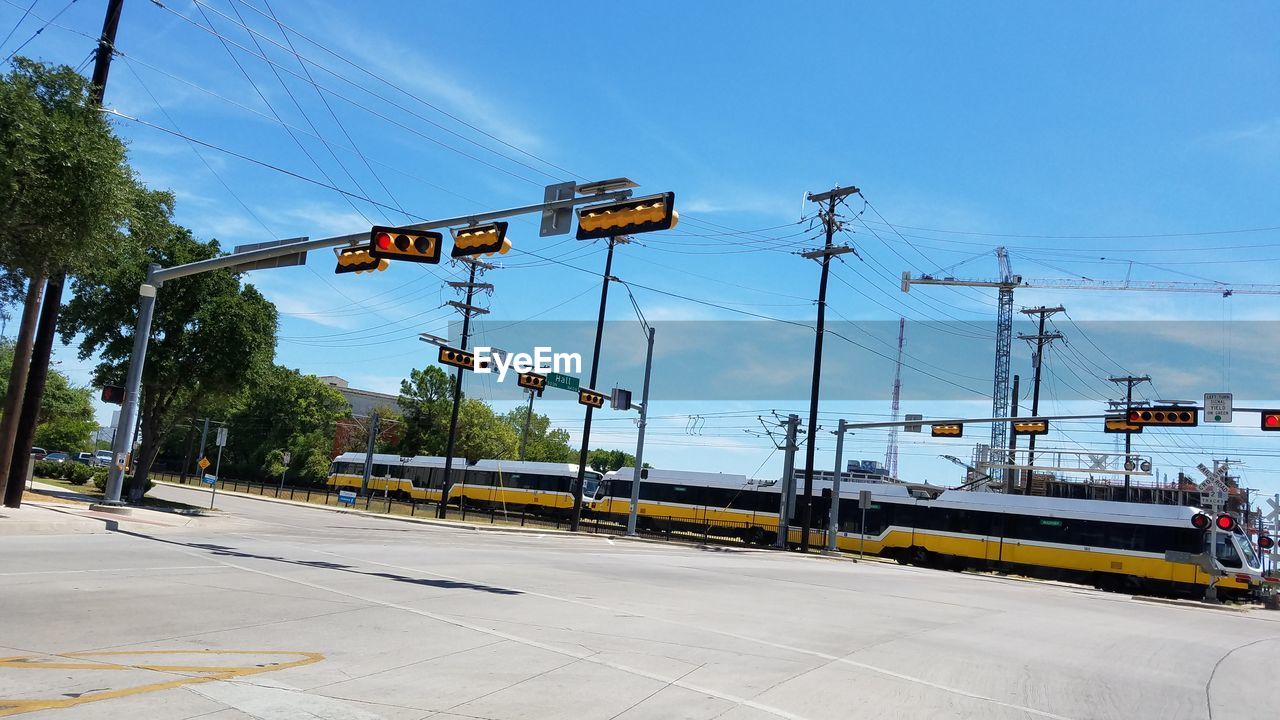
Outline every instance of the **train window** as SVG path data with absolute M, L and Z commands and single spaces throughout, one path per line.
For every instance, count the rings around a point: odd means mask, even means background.
M 1238 568 L 1242 567 L 1242 562 L 1238 553 L 1234 545 L 1231 541 L 1228 535 L 1217 533 L 1212 533 L 1214 540 L 1214 548 L 1213 552 L 1216 560 L 1225 567 Z
M 609 496 L 619 498 L 630 498 L 632 484 L 632 480 L 614 479 L 608 483 L 609 487 L 607 492 Z
M 484 471 L 471 471 L 466 474 L 466 484 L 474 486 L 493 486 L 495 482 L 493 473 Z
M 387 477 L 389 472 L 387 464 L 378 464 L 373 466 L 371 476 L 374 477 Z

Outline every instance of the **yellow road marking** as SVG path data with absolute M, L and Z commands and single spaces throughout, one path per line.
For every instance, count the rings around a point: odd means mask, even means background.
M 54 656 L 67 659 L 78 658 L 104 658 L 125 656 L 174 655 L 234 656 L 239 655 L 288 656 L 297 658 L 286 662 L 272 662 L 249 666 L 228 666 L 137 664 L 106 662 L 70 662 L 38 660 L 34 655 L 0 658 L 0 669 L 141 670 L 159 672 L 188 672 L 205 674 L 126 688 L 104 691 L 73 698 L 37 699 L 0 699 L 0 718 L 41 710 L 64 708 L 101 701 L 219 680 L 226 680 L 307 665 L 325 659 L 321 653 L 289 651 L 199 649 L 195 650 L 146 650 L 99 652 L 72 652 Z

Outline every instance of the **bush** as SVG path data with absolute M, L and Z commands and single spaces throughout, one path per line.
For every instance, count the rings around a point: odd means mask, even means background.
M 34 462 L 33 475 L 37 477 L 56 479 L 61 477 L 61 463 L 43 460 Z
M 108 477 L 106 469 L 100 469 L 101 472 L 92 472 L 92 479 L 95 487 L 101 492 L 105 492 Z M 126 493 L 128 487 L 133 481 L 133 475 L 126 474 L 124 477 L 123 486 Z M 155 486 L 154 482 L 148 480 L 144 494 L 149 493 Z
M 65 478 L 70 484 L 78 486 L 85 485 L 95 474 L 93 469 L 86 465 L 78 463 L 62 463 L 67 466 Z

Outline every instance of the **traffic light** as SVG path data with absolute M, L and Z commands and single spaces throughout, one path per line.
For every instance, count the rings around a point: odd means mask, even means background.
M 536 373 L 528 372 L 518 374 L 517 380 L 520 387 L 534 391 L 539 396 L 541 396 L 546 385 L 546 376 Z
M 1049 424 L 1047 420 L 1019 420 L 1012 423 L 1013 431 L 1014 435 L 1046 435 L 1049 431 Z
M 931 425 L 931 437 L 961 437 L 963 434 L 963 425 L 959 423 L 952 423 L 950 424 L 935 424 Z
M 678 214 L 674 208 L 674 192 L 668 192 L 655 195 L 606 204 L 588 206 L 578 210 L 579 222 L 576 236 L 578 240 L 594 239 L 670 229 L 678 223 Z
M 1151 408 L 1129 409 L 1126 417 L 1131 424 L 1147 426 L 1177 426 L 1190 427 L 1198 425 L 1198 412 L 1194 409 L 1185 408 L 1176 406 L 1156 406 Z
M 390 227 L 374 226 L 371 231 L 370 240 L 370 253 L 372 257 L 384 259 L 436 264 L 440 262 L 443 236 L 440 232 L 408 231 Z
M 452 230 L 454 244 L 451 255 L 453 258 L 481 255 L 504 254 L 510 250 L 512 244 L 506 237 L 508 222 L 493 222 Z
M 369 245 L 343 248 L 338 252 L 336 274 L 369 272 L 385 270 L 390 264 L 385 260 L 375 257 L 371 254 Z
M 1201 530 L 1208 529 L 1211 523 L 1209 516 L 1203 513 L 1197 513 L 1192 517 L 1191 522 L 1194 528 Z
M 1124 415 L 1113 415 L 1105 417 L 1104 424 L 1104 432 L 1109 433 L 1141 433 L 1143 430 L 1143 426 L 1130 423 Z
M 1275 545 L 1274 541 L 1270 536 L 1264 535 L 1260 535 L 1258 538 L 1258 546 L 1261 550 L 1268 551 L 1272 549 Z
M 578 402 L 583 405 L 598 409 L 602 408 L 607 399 L 607 396 L 594 390 L 588 389 L 579 389 L 579 395 Z
M 102 388 L 101 397 L 102 402 L 113 404 L 122 405 L 124 400 L 124 388 L 119 386 L 107 385 Z
M 1227 532 L 1232 532 L 1236 527 L 1236 522 L 1230 515 L 1224 514 L 1220 514 L 1216 519 L 1215 523 L 1218 529 Z
M 1263 431 L 1280 431 L 1280 410 L 1266 410 L 1261 413 L 1261 419 L 1260 426 Z
M 440 363 L 468 370 L 475 370 L 475 359 L 472 353 L 447 347 L 440 347 L 439 352 L 439 361 Z

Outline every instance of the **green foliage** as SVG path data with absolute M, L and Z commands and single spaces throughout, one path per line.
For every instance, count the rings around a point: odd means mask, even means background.
M 481 459 L 491 459 L 500 458 L 511 459 L 517 457 L 519 440 L 517 434 L 504 422 L 497 417 L 488 405 L 478 399 L 464 399 L 460 409 L 455 454 L 471 463 Z
M 161 436 L 208 398 L 237 393 L 252 374 L 272 361 L 277 320 L 275 307 L 251 285 L 242 286 L 237 275 L 223 269 L 173 280 L 159 288 L 144 374 L 141 400 L 142 442 L 138 468 L 144 478 L 157 452 Z M 126 232 L 117 239 L 112 256 L 79 274 L 73 285 L 73 297 L 64 310 L 59 330 L 64 343 L 79 337 L 79 356 L 82 360 L 97 354 L 101 360 L 93 372 L 96 384 L 119 383 L 124 377 L 131 351 L 139 288 L 150 262 L 166 267 L 210 258 L 221 254 L 216 241 L 200 242 L 188 230 L 172 222 L 173 200 L 171 194 L 135 189 Z
M 106 472 L 99 474 L 94 474 L 92 478 L 94 485 L 98 491 L 105 492 L 108 476 Z M 134 475 L 124 475 L 123 486 L 128 488 L 134 481 Z M 154 488 L 155 482 L 148 480 L 143 494 L 145 494 Z
M 124 218 L 132 184 L 123 146 L 100 111 L 89 100 L 89 81 L 69 67 L 44 65 L 24 58 L 14 58 L 12 72 L 0 78 L 0 267 L 5 268 L 0 294 L 12 294 L 15 271 L 30 277 L 61 271 L 77 273 L 96 264 L 109 253 L 117 228 Z
M 439 366 L 429 366 L 422 370 L 411 370 L 410 378 L 402 381 L 398 404 L 402 412 L 403 428 L 400 437 L 398 452 L 403 456 L 422 455 L 443 455 L 445 451 L 454 390 L 454 380 Z
M 62 464 L 67 466 L 67 471 L 64 476 L 72 485 L 84 485 L 96 475 L 91 467 L 77 462 L 67 462 Z
M 102 474 L 105 478 L 105 469 L 96 469 L 82 463 L 70 461 L 60 462 L 42 460 L 34 462 L 33 476 L 39 478 L 58 479 L 65 480 L 74 485 L 83 485 L 96 476 L 98 470 L 102 470 Z
M 50 368 L 42 401 L 36 432 L 33 444 L 51 451 L 60 450 L 72 453 L 87 450 L 92 433 L 98 429 L 91 398 L 93 393 L 92 389 L 73 386 L 67 376 L 54 368 Z M 9 375 L 13 360 L 14 349 L 11 341 L 0 341 L 0 403 L 7 394 Z
M 378 434 L 374 444 L 374 453 L 398 453 L 403 445 L 402 437 L 405 424 L 403 416 L 394 408 L 388 405 L 382 405 L 374 408 L 379 417 Z M 368 445 L 370 418 L 352 418 L 347 421 L 346 441 L 343 447 L 337 448 L 342 452 L 366 452 Z
M 229 420 L 229 455 L 223 459 L 225 466 L 242 475 L 278 478 L 284 469 L 281 457 L 286 450 L 291 454 L 289 476 L 299 480 L 308 476 L 302 472 L 316 453 L 323 455 L 327 475 L 328 455 L 336 421 L 349 412 L 350 406 L 340 393 L 314 376 L 271 364 L 256 369 L 244 384 Z
M 535 462 L 576 462 L 578 453 L 569 445 L 569 432 L 563 429 L 550 429 L 550 417 L 535 412 L 530 419 L 524 460 Z M 523 404 L 500 416 L 500 420 L 516 434 L 518 449 L 520 436 L 524 431 L 525 419 L 528 414 L 528 406 Z
M 599 472 L 604 473 L 624 467 L 634 467 L 635 461 L 634 455 L 618 450 L 609 450 L 600 448 L 589 451 L 588 458 L 588 463 L 591 468 Z

